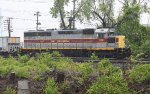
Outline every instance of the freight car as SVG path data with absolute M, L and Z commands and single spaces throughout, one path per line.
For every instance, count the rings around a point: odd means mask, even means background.
M 10 54 L 15 55 L 19 53 L 20 51 L 20 37 L 0 37 L 0 55 L 4 56 L 8 56 Z
M 27 32 L 24 32 L 24 46 L 21 50 L 21 53 L 24 54 L 33 54 L 43 52 L 49 52 L 58 51 L 64 55 L 64 56 L 75 57 L 87 57 L 94 53 L 98 56 L 101 57 L 115 57 L 120 58 L 129 57 L 131 53 L 130 48 L 127 47 L 125 43 L 125 36 L 116 34 L 114 29 L 106 28 L 103 28 L 99 29 L 86 29 L 68 30 L 55 30 L 37 31 L 31 30 Z

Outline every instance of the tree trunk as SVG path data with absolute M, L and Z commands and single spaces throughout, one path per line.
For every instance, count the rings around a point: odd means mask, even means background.
M 60 10 L 59 8 L 61 20 L 63 27 L 63 29 L 66 29 L 66 27 L 63 15 L 61 8 Z

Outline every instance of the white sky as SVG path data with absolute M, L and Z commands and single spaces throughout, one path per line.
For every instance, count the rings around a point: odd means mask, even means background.
M 13 29 L 12 36 L 17 36 L 21 37 L 21 40 L 23 40 L 23 32 L 29 30 L 34 30 L 36 26 L 36 17 L 34 16 L 35 12 L 39 11 L 41 15 L 39 18 L 39 22 L 40 21 L 42 25 L 38 27 L 41 27 L 41 29 L 55 28 L 59 28 L 59 20 L 57 19 L 52 18 L 50 14 L 49 15 L 50 8 L 53 4 L 53 0 L 0 0 L 0 16 L 3 16 L 3 20 L 7 18 L 8 17 L 12 17 L 13 25 Z M 147 19 L 150 19 L 150 15 L 146 14 L 142 14 L 141 17 L 141 24 L 150 24 L 150 21 Z M 78 25 L 79 23 L 76 24 L 77 28 L 91 27 L 95 27 L 93 26 L 95 25 L 87 24 Z M 115 8 L 116 14 L 118 13 L 121 8 L 120 4 L 117 2 L 115 2 Z M 7 36 L 8 34 L 2 27 L 0 30 L 0 36 Z M 3 22 L 2 20 L 0 24 L 4 23 Z M 2 26 L 3 28 L 3 25 Z

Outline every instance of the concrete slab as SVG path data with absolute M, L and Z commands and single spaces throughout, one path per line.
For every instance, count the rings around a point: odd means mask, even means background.
M 17 94 L 29 94 L 29 84 L 28 86 L 29 81 L 27 80 L 21 80 L 23 81 L 18 81 L 18 90 Z

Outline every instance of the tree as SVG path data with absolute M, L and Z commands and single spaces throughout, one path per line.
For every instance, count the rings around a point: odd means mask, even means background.
M 82 8 L 83 13 L 82 13 L 85 18 L 87 18 L 87 20 L 90 20 L 91 18 L 95 20 L 98 20 L 101 24 L 103 26 L 100 26 L 105 28 L 108 27 L 113 27 L 115 22 L 114 17 L 113 19 L 114 13 L 113 9 L 114 3 L 115 0 L 86 0 L 86 2 Z
M 131 46 L 133 52 L 136 54 L 143 52 L 142 48 L 141 48 L 148 34 L 148 32 L 144 26 L 140 25 L 140 14 L 145 11 L 145 10 L 141 4 L 141 2 L 140 0 L 124 0 L 123 5 L 123 11 L 122 16 L 119 17 L 117 27 L 118 30 L 121 34 L 125 35 L 129 42 Z M 145 1 L 143 0 L 142 0 L 143 3 Z M 146 43 L 145 45 L 147 45 Z
M 66 29 L 66 25 L 64 19 L 66 14 L 64 13 L 66 13 L 64 9 L 64 5 L 68 4 L 69 0 L 54 0 L 54 5 L 51 9 L 51 13 L 53 17 L 57 18 L 59 13 L 60 16 L 62 25 L 64 29 Z
M 102 27 L 113 27 L 114 25 L 115 20 L 114 20 L 113 16 L 114 12 L 113 9 L 114 1 L 116 0 L 73 0 L 75 4 L 76 1 L 76 7 L 73 12 L 69 12 L 64 10 L 64 7 L 67 6 L 68 3 L 72 1 L 68 0 L 54 0 L 54 5 L 51 9 L 51 14 L 56 18 L 57 18 L 59 14 L 60 15 L 62 26 L 65 29 L 69 28 L 70 30 L 72 25 L 72 24 L 75 19 L 77 19 L 81 21 L 81 22 L 85 20 L 88 21 L 92 19 L 96 20 L 100 20 L 99 21 L 102 25 Z M 67 14 L 71 15 L 70 16 L 69 23 L 67 26 L 64 20 L 65 19 Z
M 69 11 L 67 11 L 63 8 L 66 6 L 70 3 L 71 3 L 72 0 L 54 0 L 54 5 L 51 9 L 50 13 L 51 13 L 53 17 L 57 18 L 59 15 L 61 19 L 61 27 L 64 29 L 72 29 L 76 28 L 72 25 L 75 25 L 73 23 L 76 18 L 80 20 L 81 20 L 81 16 L 78 14 L 81 13 L 81 8 L 85 2 L 85 0 L 81 0 L 77 1 L 78 0 L 73 0 L 73 10 Z M 68 14 L 69 16 L 69 21 L 68 26 L 65 21 L 65 20 L 67 17 Z

